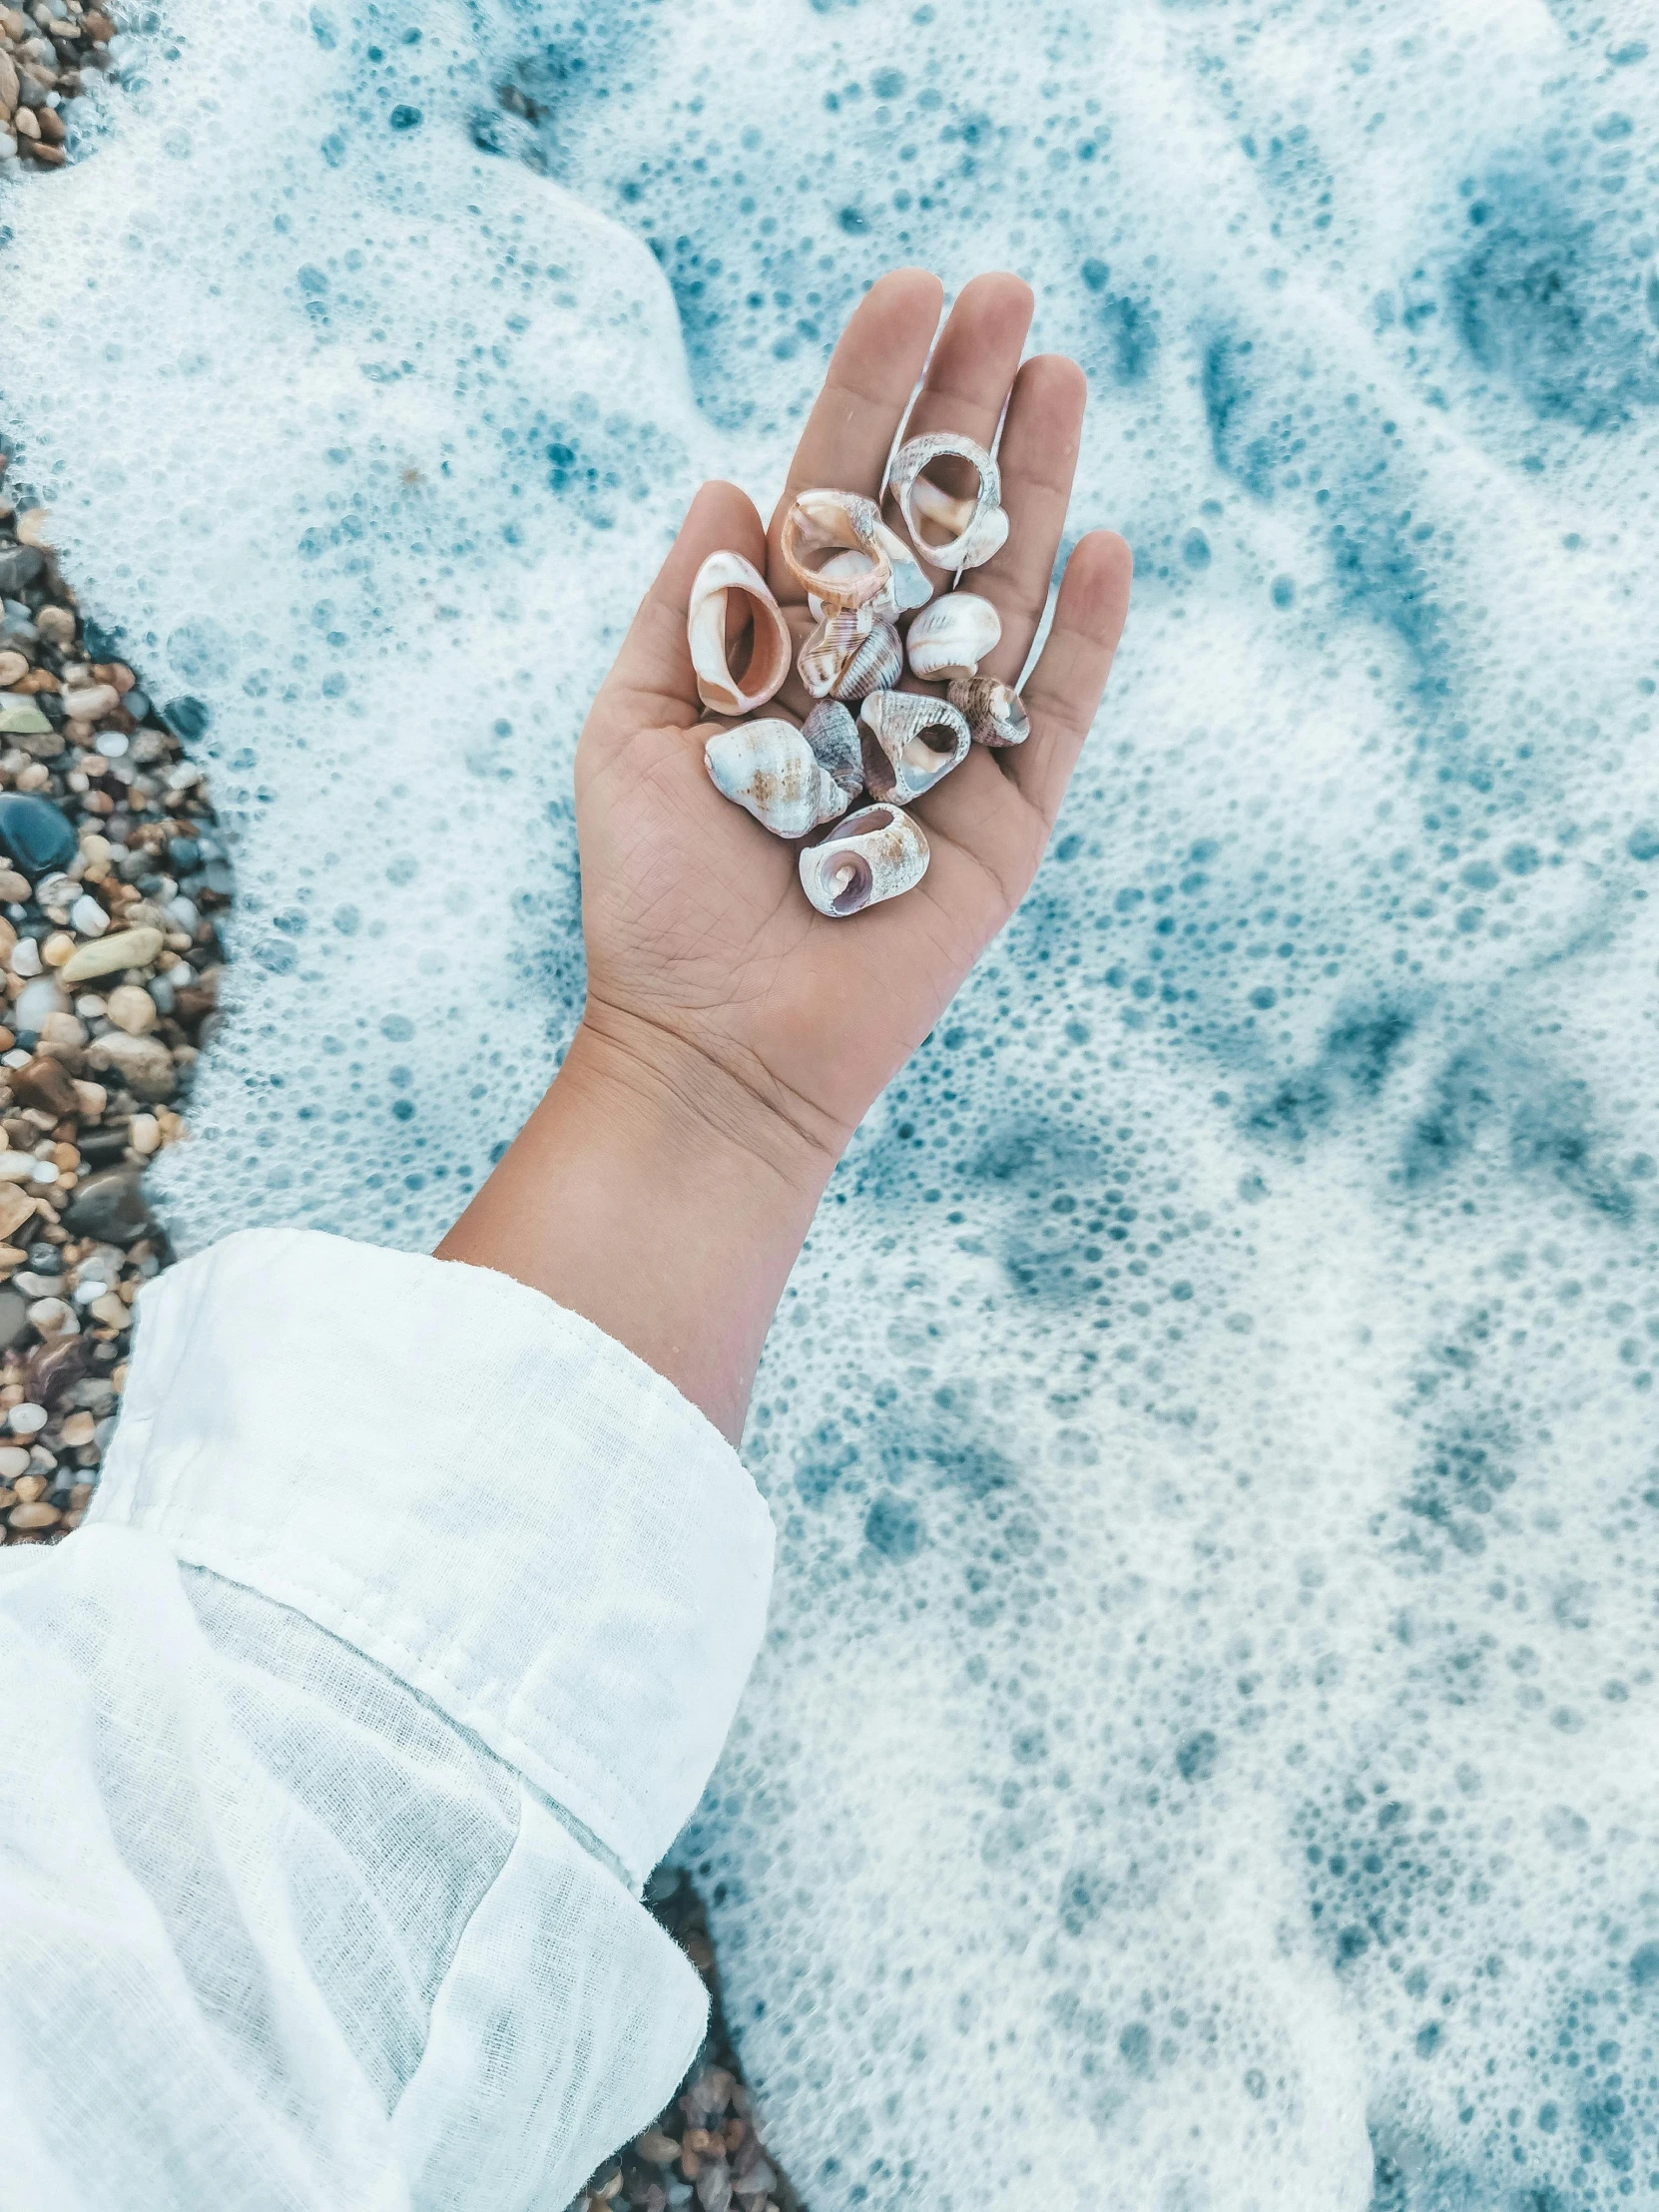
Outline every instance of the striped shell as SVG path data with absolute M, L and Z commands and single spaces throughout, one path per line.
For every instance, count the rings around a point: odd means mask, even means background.
M 844 813 L 850 796 L 822 765 L 801 729 L 786 720 L 769 718 L 717 731 L 705 742 L 705 763 L 711 779 L 722 795 L 744 808 L 769 830 L 782 837 L 796 837 Z
M 692 588 L 688 613 L 688 641 L 702 705 L 712 711 L 733 716 L 751 712 L 772 698 L 788 677 L 794 644 L 787 622 L 762 576 L 746 558 L 733 551 L 711 553 L 700 568 Z M 732 591 L 748 597 L 753 611 L 754 639 L 749 664 L 741 680 L 733 676 L 728 660 L 728 596 Z
M 894 805 L 878 804 L 846 817 L 822 843 L 802 849 L 799 862 L 801 879 L 808 898 L 818 911 L 834 919 L 849 915 L 912 888 L 925 873 L 929 858 L 928 842 L 919 825 Z
M 1030 721 L 1022 700 L 1012 687 L 993 678 L 976 676 L 949 682 L 946 698 L 967 720 L 972 741 L 988 748 L 1006 748 L 1023 744 L 1030 735 Z
M 967 724 L 957 710 L 945 702 L 923 695 L 878 691 L 865 697 L 860 708 L 866 785 L 873 797 L 905 805 L 932 788 L 967 756 L 970 742 Z
M 803 726 L 803 736 L 819 764 L 849 799 L 857 796 L 863 787 L 862 751 L 856 722 L 846 706 L 834 700 L 824 700 L 814 707 Z
M 1001 636 L 1000 618 L 993 603 L 978 594 L 955 590 L 917 614 L 908 629 L 906 647 L 910 671 L 919 678 L 937 680 L 973 677 L 982 658 L 994 649 Z

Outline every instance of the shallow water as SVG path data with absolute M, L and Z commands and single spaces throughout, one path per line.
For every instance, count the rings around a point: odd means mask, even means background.
M 435 1237 L 540 1089 L 580 1003 L 568 771 L 579 718 L 695 481 L 718 470 L 770 496 L 838 321 L 883 266 L 1018 267 L 1039 286 L 1037 343 L 1078 353 L 1094 395 L 1072 525 L 1124 528 L 1139 580 L 1114 689 L 1033 897 L 843 1164 L 768 1348 L 747 1447 L 783 1536 L 773 1638 L 697 1829 L 737 2032 L 779 2150 L 814 2207 L 1579 2208 L 1659 2193 L 1659 1470 L 1650 1391 L 1659 1355 L 1655 486 L 1659 486 L 1659 38 L 1639 5 L 820 5 L 266 9 L 235 20 L 187 1 L 132 43 L 93 158 L 2 205 L 0 391 L 92 607 L 208 710 L 216 795 L 240 831 L 236 1006 L 164 1189 L 186 1247 L 253 1220 L 299 1221 L 412 1245 Z

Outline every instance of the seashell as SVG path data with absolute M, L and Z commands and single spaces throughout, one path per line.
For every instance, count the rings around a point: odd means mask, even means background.
M 970 743 L 967 723 L 952 705 L 924 695 L 877 691 L 865 697 L 860 708 L 866 785 L 873 797 L 905 804 L 931 789 L 966 757 Z
M 810 713 L 801 732 L 819 764 L 849 799 L 857 796 L 863 787 L 863 760 L 857 725 L 848 707 L 832 699 L 821 701 Z
M 865 610 L 837 610 L 827 613 L 803 644 L 797 664 L 802 683 L 816 699 L 829 696 L 847 663 L 871 630 L 861 619 Z
M 724 796 L 746 809 L 764 828 L 783 837 L 801 836 L 817 826 L 844 814 L 850 797 L 822 765 L 801 729 L 781 718 L 771 718 L 717 731 L 705 742 L 705 763 L 712 781 Z
M 933 592 L 933 584 L 899 535 L 878 519 L 874 534 L 874 542 L 889 558 L 893 573 L 888 595 L 894 616 L 926 605 Z
M 888 591 L 893 579 L 892 562 L 875 537 L 881 521 L 877 503 L 860 495 L 820 487 L 799 493 L 788 510 L 780 538 L 781 557 L 797 582 L 829 610 L 852 611 L 867 605 Z M 860 557 L 856 567 L 844 557 L 848 553 Z
M 997 464 L 988 451 L 969 438 L 939 431 L 910 439 L 900 448 L 890 471 L 889 487 L 917 553 L 936 568 L 954 570 L 977 565 L 990 558 L 1007 536 L 1006 516 L 996 525 L 988 518 L 1000 512 L 1000 478 Z M 977 470 L 979 482 L 972 501 L 963 500 L 930 484 L 922 491 L 924 469 L 947 456 L 965 459 Z M 935 529 L 948 529 L 953 521 L 959 527 L 942 539 L 929 539 L 920 527 L 924 518 L 932 519 Z
M 977 676 L 950 681 L 946 699 L 965 717 L 972 741 L 988 748 L 1004 748 L 1024 744 L 1030 733 L 1030 721 L 1022 700 L 1012 687 L 993 678 Z
M 788 677 L 793 653 L 793 637 L 778 605 L 759 572 L 744 556 L 730 550 L 712 553 L 700 567 L 692 588 L 688 614 L 688 640 L 702 704 L 719 713 L 736 715 L 749 712 L 770 700 Z M 728 657 L 728 593 L 735 591 L 747 596 L 753 608 L 754 642 L 742 681 L 732 675 Z
M 873 691 L 889 689 L 896 685 L 903 672 L 904 658 L 897 631 L 889 621 L 877 625 L 846 660 L 831 687 L 830 696 L 836 700 L 855 703 Z
M 919 678 L 934 680 L 973 677 L 982 657 L 993 650 L 1001 636 L 1000 618 L 993 604 L 979 594 L 955 590 L 918 614 L 909 627 L 906 642 L 909 669 Z
M 894 805 L 880 803 L 847 816 L 822 843 L 802 849 L 799 861 L 801 879 L 808 898 L 818 911 L 834 919 L 850 914 L 914 887 L 925 873 L 929 858 L 928 842 L 919 825 Z

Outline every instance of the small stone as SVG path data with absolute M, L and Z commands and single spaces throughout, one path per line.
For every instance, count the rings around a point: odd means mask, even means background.
M 116 931 L 80 946 L 62 968 L 60 977 L 67 983 L 79 982 L 130 967 L 142 968 L 152 964 L 163 950 L 163 932 L 158 928 L 144 926 Z M 4 837 L 4 824 L 0 820 L 0 837 Z
M 17 903 L 25 901 L 29 894 L 28 879 L 12 869 L 0 867 L 0 902 Z
M 114 1292 L 105 1292 L 90 1303 L 87 1309 L 92 1318 L 107 1327 L 119 1330 L 127 1326 L 131 1318 L 129 1309 L 124 1301 Z
M 78 1334 L 56 1338 L 32 1354 L 25 1371 L 25 1387 L 32 1401 L 49 1408 L 56 1407 L 62 1397 L 78 1383 L 86 1373 L 88 1357 L 87 1340 Z
M 41 1404 L 26 1400 L 11 1407 L 6 1416 L 8 1426 L 15 1435 L 36 1435 L 47 1425 L 49 1417 L 47 1408 Z
M 30 665 L 24 655 L 12 650 L 0 651 L 0 691 L 8 690 L 16 683 L 24 678 Z
M 63 1422 L 61 1432 L 63 1444 L 72 1448 L 78 1448 L 93 1441 L 96 1426 L 96 1422 L 91 1412 L 82 1410 L 69 1414 Z
M 165 1044 L 152 1036 L 135 1036 L 113 1028 L 96 1038 L 87 1056 L 94 1069 L 114 1068 L 138 1097 L 153 1103 L 167 1100 L 174 1092 L 176 1077 L 172 1056 Z
M 13 1018 L 18 1030 L 38 1034 L 48 1016 L 55 1012 L 68 1012 L 68 1002 L 54 975 L 43 974 L 26 983 L 13 1005 Z
M 11 794 L 0 798 L 0 842 L 25 876 L 35 879 L 53 869 L 65 868 L 78 852 L 76 831 L 58 807 L 38 797 Z M 10 726 L 0 714 L 0 730 L 9 730 Z M 30 712 L 38 716 L 40 711 L 31 707 Z
M 14 691 L 0 698 L 0 734 L 22 737 L 51 736 L 54 726 L 29 697 Z
M 46 1493 L 47 1483 L 43 1474 L 24 1472 L 15 1479 L 15 1493 L 20 1501 L 27 1503 L 36 1501 Z
M 144 1035 L 154 1028 L 158 1015 L 155 1002 L 149 991 L 140 985 L 122 984 L 110 993 L 105 1010 L 110 1021 L 120 1029 L 134 1036 Z
M 27 1475 L 30 1462 L 30 1454 L 27 1448 L 16 1444 L 0 1446 L 0 1481 L 10 1484 Z
M 102 904 L 89 893 L 82 893 L 74 902 L 70 911 L 71 924 L 83 937 L 101 937 L 110 928 L 110 916 Z
M 27 1327 L 26 1301 L 23 1296 L 8 1286 L 0 1291 L 0 1349 L 8 1348 L 23 1335 Z M 5 1454 L 0 1451 L 0 1479 L 11 1479 L 4 1466 Z
M 120 697 L 113 686 L 96 684 L 63 693 L 64 714 L 72 719 L 91 723 L 116 710 L 120 704 Z
M 43 507 L 35 507 L 19 513 L 15 525 L 16 535 L 23 545 L 44 550 L 50 550 L 51 542 L 48 534 L 50 526 L 50 511 Z
M 43 940 L 40 947 L 42 959 L 48 968 L 61 969 L 72 956 L 76 949 L 75 937 L 66 930 L 57 930 Z M 48 905 L 48 901 L 43 898 L 42 905 Z
M 60 1509 L 44 1501 L 16 1505 L 8 1516 L 9 1527 L 19 1530 L 30 1530 L 50 1528 L 56 1525 L 62 1517 Z
M 8 965 L 13 973 L 25 979 L 38 976 L 42 969 L 39 942 L 31 937 L 24 937 L 17 941 L 8 957 Z
M 37 1201 L 31 1193 L 16 1182 L 8 1180 L 0 1183 L 0 1237 L 11 1238 L 17 1230 L 37 1212 Z
M 83 1023 L 71 1012 L 54 1010 L 48 1014 L 39 1029 L 39 1048 L 41 1052 L 60 1059 L 80 1052 L 87 1043 L 88 1033 Z
M 666 2167 L 680 2156 L 680 2144 L 660 2129 L 652 2128 L 637 2137 L 634 2146 L 640 2157 L 648 2163 Z
M 36 1107 L 57 1117 L 71 1116 L 76 1112 L 77 1103 L 73 1081 L 56 1059 L 38 1053 L 22 1067 L 12 1071 L 9 1080 L 14 1099 L 24 1107 Z
M 73 1079 L 73 1086 L 77 1103 L 76 1110 L 79 1117 L 84 1120 L 97 1120 L 103 1115 L 108 1103 L 108 1093 L 105 1086 L 88 1080 Z
M 139 1171 L 129 1167 L 99 1171 L 82 1182 L 63 1217 L 65 1227 L 74 1236 L 127 1247 L 154 1227 L 139 1185 Z
M 160 1125 L 155 1116 L 145 1113 L 133 1114 L 129 1127 L 129 1142 L 134 1150 L 145 1156 L 152 1155 L 161 1148 L 162 1136 Z
M 45 1298 L 33 1302 L 28 1309 L 28 1318 L 31 1325 L 44 1340 L 77 1332 L 79 1326 L 72 1308 L 67 1302 L 57 1298 Z
M 19 107 L 14 120 L 14 129 L 23 141 L 37 141 L 40 135 L 39 125 L 32 110 L 27 107 Z
M 26 587 L 38 578 L 45 566 L 43 553 L 31 544 L 23 543 L 0 550 L 0 595 L 14 598 Z M 71 618 L 71 637 L 73 633 L 73 618 Z M 30 111 L 20 110 L 20 115 Z
M 35 618 L 36 624 L 41 633 L 61 649 L 67 647 L 73 642 L 76 628 L 76 618 L 72 610 L 58 605 L 47 605 L 40 609 Z

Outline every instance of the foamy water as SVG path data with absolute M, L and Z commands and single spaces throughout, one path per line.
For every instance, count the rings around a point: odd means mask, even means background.
M 1566 2210 L 1659 2193 L 1659 1456 L 1650 1391 L 1659 1351 L 1655 485 L 1659 485 L 1659 33 L 1639 5 L 799 5 L 209 10 L 188 0 L 134 41 L 89 159 L 0 203 L 0 394 L 87 598 L 155 682 L 206 704 L 216 797 L 240 834 L 235 1006 L 163 1189 L 186 1247 L 252 1221 L 295 1221 L 413 1246 L 434 1239 L 542 1087 L 581 1003 L 569 766 L 582 712 L 697 479 L 728 472 L 769 498 L 839 321 L 884 266 L 1016 267 L 1038 286 L 1037 344 L 1076 352 L 1094 398 L 1071 524 L 1120 526 L 1137 549 L 1137 595 L 1113 690 L 1034 895 L 837 1174 L 769 1346 L 746 1447 L 783 1539 L 772 1640 L 696 1831 L 737 2029 L 777 2146 L 816 2212 L 853 2206 Z

